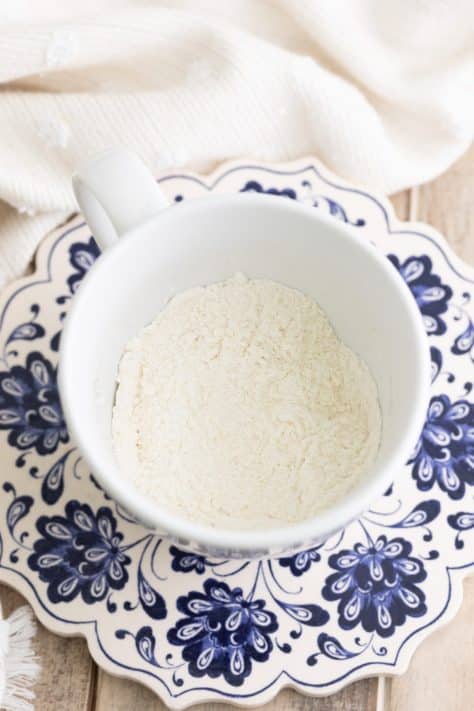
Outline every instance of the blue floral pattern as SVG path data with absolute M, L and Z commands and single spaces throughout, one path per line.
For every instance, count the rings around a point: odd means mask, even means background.
M 345 549 L 329 557 L 329 566 L 337 571 L 329 576 L 322 591 L 323 597 L 330 601 L 338 601 L 339 623 L 342 629 L 352 629 L 360 624 L 368 632 L 376 632 L 384 638 L 392 635 L 396 626 L 403 625 L 407 616 L 417 617 L 426 614 L 425 594 L 417 585 L 426 579 L 427 574 L 421 561 L 414 557 L 409 557 L 413 546 L 407 540 L 400 538 L 389 540 L 383 534 L 375 541 L 367 544 L 357 543 L 352 551 Z
M 310 569 L 313 563 L 319 562 L 321 560 L 321 556 L 319 550 L 323 546 L 319 545 L 315 547 L 301 551 L 290 557 L 284 557 L 279 559 L 280 566 L 288 568 L 294 576 L 300 576 Z
M 72 601 L 79 593 L 88 605 L 103 600 L 110 590 L 121 590 L 128 581 L 127 567 L 132 560 L 120 546 L 124 535 L 117 531 L 117 523 L 109 508 L 101 506 L 95 516 L 89 505 L 81 504 L 77 501 L 71 501 L 66 505 L 65 516 L 40 517 L 37 523 L 37 528 L 41 538 L 34 543 L 34 551 L 27 560 L 31 569 L 39 574 L 40 579 L 48 585 L 47 593 L 50 601 L 54 603 Z
M 72 244 L 69 250 L 69 258 L 74 270 L 68 278 L 67 283 L 71 293 L 74 294 L 85 275 L 92 266 L 100 254 L 100 251 L 93 237 L 86 242 L 76 242 Z
M 334 691 L 334 679 L 355 679 L 370 674 L 371 665 L 381 662 L 397 673 L 401 649 L 411 654 L 422 635 L 416 633 L 441 625 L 458 598 L 463 572 L 474 564 L 471 545 L 474 533 L 472 362 L 473 352 L 473 277 L 464 275 L 461 263 L 451 263 L 439 237 L 401 229 L 373 196 L 334 183 L 306 164 L 299 171 L 235 166 L 206 186 L 195 177 L 165 178 L 163 186 L 178 201 L 209 190 L 245 190 L 300 200 L 334 218 L 355 225 L 363 236 L 391 257 L 419 305 L 430 340 L 432 399 L 425 426 L 409 463 L 397 475 L 392 485 L 364 516 L 318 544 L 306 542 L 301 551 L 272 560 L 251 561 L 221 560 L 187 551 L 144 528 L 102 489 L 66 432 L 57 390 L 56 371 L 62 326 L 75 292 L 100 253 L 96 243 L 77 217 L 63 232 L 51 236 L 40 250 L 38 272 L 11 290 L 0 306 L 0 411 L 3 496 L 0 500 L 0 580 L 30 588 L 32 605 L 61 632 L 86 635 L 102 666 L 140 681 L 145 680 L 170 705 L 222 699 L 262 703 L 291 676 L 294 685 L 311 693 L 315 685 Z
M 172 562 L 171 567 L 176 572 L 184 573 L 195 572 L 202 575 L 205 571 L 209 561 L 204 556 L 187 551 L 180 550 L 175 546 L 170 546 L 170 553 L 172 557 Z
M 447 395 L 442 394 L 431 398 L 427 419 L 415 450 L 408 463 L 412 465 L 412 475 L 421 491 L 429 491 L 435 483 L 453 499 L 459 499 L 464 495 L 466 485 L 474 485 L 474 405 L 465 400 L 451 402 Z
M 447 311 L 449 302 L 452 296 L 452 290 L 450 286 L 442 283 L 441 279 L 433 270 L 432 260 L 427 255 L 411 256 L 402 262 L 396 255 L 389 254 L 388 258 L 400 273 L 410 289 L 421 312 L 426 331 L 430 335 L 440 335 L 446 333 L 446 324 L 443 316 Z
M 319 195 L 314 193 L 311 182 L 307 180 L 303 180 L 301 185 L 307 192 L 304 200 L 309 201 L 312 206 L 318 208 L 325 208 L 330 215 L 342 221 L 357 227 L 361 227 L 365 225 L 365 220 L 358 217 L 354 222 L 348 218 L 346 211 L 339 202 L 325 195 Z M 266 189 L 259 181 L 252 180 L 245 183 L 239 192 L 251 192 L 286 197 L 292 200 L 302 199 L 293 188 L 286 187 L 280 188 L 271 187 Z
M 7 443 L 20 450 L 27 450 L 34 448 L 38 454 L 43 455 L 54 453 L 60 443 L 66 443 L 69 439 L 59 399 L 56 376 L 56 370 L 49 361 L 38 350 L 28 354 L 25 366 L 13 365 L 7 372 L 0 372 L 0 429 L 9 431 Z
M 189 663 L 189 673 L 195 677 L 209 676 L 215 678 L 222 675 L 228 683 L 234 686 L 240 686 L 251 672 L 253 662 L 263 662 L 267 660 L 273 648 L 272 635 L 278 628 L 276 615 L 265 608 L 265 601 L 260 599 L 255 600 L 245 598 L 241 588 L 232 589 L 225 583 L 210 579 L 204 583 L 204 592 L 191 592 L 188 596 L 178 597 L 177 608 L 184 615 L 168 633 L 168 639 L 171 644 L 183 646 L 183 659 Z

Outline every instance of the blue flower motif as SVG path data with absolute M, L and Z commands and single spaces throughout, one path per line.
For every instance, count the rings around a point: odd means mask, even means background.
M 426 572 L 421 561 L 414 557 L 410 557 L 412 546 L 406 539 L 396 538 L 388 541 L 386 536 L 380 536 L 375 543 L 368 545 L 357 543 L 353 550 L 343 550 L 329 557 L 329 566 L 337 571 L 328 577 L 322 592 L 324 599 L 331 601 L 338 600 L 339 625 L 344 629 L 352 629 L 360 623 L 366 632 L 376 632 L 384 638 L 393 634 L 396 627 L 405 623 L 407 617 L 419 617 L 426 613 L 425 595 L 417 584 L 426 579 Z
M 440 335 L 446 332 L 446 325 L 441 315 L 447 311 L 448 303 L 452 296 L 452 289 L 447 285 L 442 283 L 440 277 L 432 272 L 432 261 L 428 256 L 424 255 L 418 257 L 412 256 L 401 263 L 396 255 L 388 255 L 388 257 L 404 279 L 411 291 L 421 312 L 426 332 L 430 335 Z
M 39 351 L 28 354 L 25 366 L 15 365 L 8 371 L 0 373 L 0 429 L 9 430 L 8 444 L 23 451 L 34 447 L 39 455 L 46 455 L 55 451 L 60 442 L 66 443 L 69 439 L 59 399 L 56 370 L 49 361 Z
M 169 643 L 183 646 L 182 657 L 188 664 L 189 673 L 195 677 L 209 676 L 214 679 L 222 675 L 227 682 L 235 687 L 241 685 L 251 672 L 252 661 L 263 662 L 267 660 L 273 648 L 271 636 L 278 628 L 276 615 L 265 609 L 265 600 L 244 599 L 241 587 L 232 589 L 223 582 L 209 579 L 204 582 L 204 592 L 191 592 L 186 596 L 178 597 L 177 608 L 184 615 L 168 633 Z
M 204 574 L 208 561 L 204 556 L 187 551 L 181 550 L 174 546 L 170 546 L 170 553 L 173 557 L 172 564 L 172 569 L 177 572 L 188 573 L 193 571 L 199 574 Z
M 78 242 L 71 245 L 69 249 L 69 259 L 71 264 L 76 270 L 68 277 L 67 282 L 69 289 L 72 294 L 76 293 L 77 288 L 87 272 L 101 253 L 93 237 L 86 242 Z
M 416 480 L 418 488 L 423 491 L 431 490 L 435 482 L 453 499 L 460 499 L 465 494 L 465 484 L 474 485 L 474 406 L 463 399 L 452 403 L 447 395 L 442 394 L 431 398 L 427 418 L 421 435 L 408 464 L 412 464 L 412 476 Z
M 300 576 L 307 571 L 311 567 L 313 563 L 321 561 L 321 557 L 318 551 L 321 547 L 321 545 L 296 553 L 294 556 L 281 558 L 278 561 L 281 567 L 288 567 L 294 576 Z
M 29 567 L 38 573 L 41 581 L 48 584 L 47 593 L 49 600 L 54 603 L 71 601 L 80 593 L 85 603 L 90 604 L 103 600 L 110 589 L 121 590 L 128 581 L 127 567 L 131 561 L 121 543 L 124 535 L 116 531 L 116 520 L 108 507 L 100 507 L 95 516 L 89 505 L 73 500 L 66 505 L 65 516 L 56 515 L 51 517 L 41 516 L 37 522 L 37 528 L 42 537 L 34 543 L 34 552 L 28 558 Z

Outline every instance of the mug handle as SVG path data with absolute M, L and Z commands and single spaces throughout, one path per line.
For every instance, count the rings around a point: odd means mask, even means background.
M 156 216 L 159 211 L 169 204 L 149 170 L 135 153 L 123 148 L 117 148 L 98 155 L 86 163 L 72 178 L 73 190 L 80 208 L 98 244 L 102 251 L 113 245 L 125 232 Z

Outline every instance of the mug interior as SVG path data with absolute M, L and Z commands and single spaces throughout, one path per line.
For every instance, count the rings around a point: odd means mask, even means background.
M 166 512 L 155 511 L 120 477 L 114 455 L 111 431 L 111 419 L 118 364 L 126 342 L 154 318 L 174 294 L 189 288 L 223 280 L 240 271 L 250 278 L 267 278 L 298 289 L 314 299 L 327 314 L 340 338 L 366 362 L 376 380 L 383 420 L 382 435 L 379 451 L 374 465 L 347 500 L 308 523 L 317 536 L 318 528 L 339 528 L 371 502 L 369 496 L 379 495 L 397 472 L 392 469 L 403 464 L 418 436 L 426 406 L 429 360 L 419 315 L 410 293 L 393 267 L 368 241 L 333 218 L 318 215 L 315 210 L 275 196 L 241 195 L 201 199 L 167 208 L 158 217 L 125 236 L 93 268 L 75 297 L 61 343 L 60 387 L 67 421 L 87 460 L 103 485 L 147 525 L 159 526 Z M 291 526 L 279 537 L 278 530 L 253 532 L 247 543 L 258 546 L 258 541 L 280 539 L 284 549 L 291 542 Z M 226 540 L 230 546 L 243 537 L 238 531 L 217 532 L 216 539 Z M 173 528 L 176 517 L 166 515 L 165 529 Z M 177 526 L 176 531 L 189 533 L 193 527 Z

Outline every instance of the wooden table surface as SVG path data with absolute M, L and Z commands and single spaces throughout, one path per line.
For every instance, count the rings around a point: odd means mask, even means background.
M 465 582 L 465 596 L 461 610 L 451 623 L 424 641 L 413 657 L 408 672 L 399 678 L 380 677 L 354 683 L 331 697 L 316 699 L 302 696 L 288 689 L 281 692 L 272 702 L 255 708 L 273 711 L 468 711 L 474 707 L 474 577 Z M 98 669 L 90 657 L 83 639 L 58 638 L 40 625 L 35 643 L 43 668 L 36 686 L 36 711 L 162 711 L 166 706 L 149 691 L 135 683 L 114 677 Z M 427 185 L 400 193 L 392 199 L 400 219 L 414 219 L 430 223 L 446 237 L 456 252 L 467 262 L 474 264 L 474 147 L 444 175 Z M 0 597 L 6 615 L 24 602 L 20 595 L 0 585 Z M 231 707 L 221 704 L 207 704 L 193 707 L 197 711 L 225 711 Z

